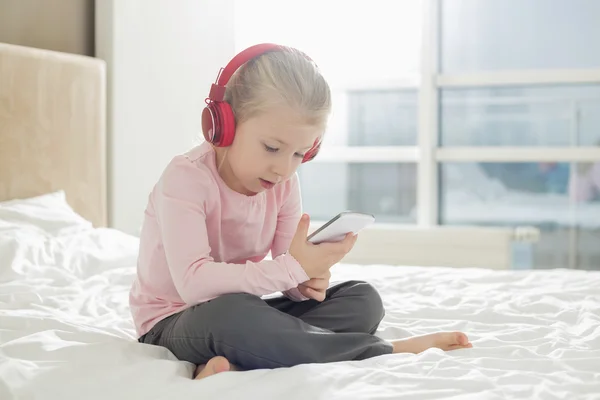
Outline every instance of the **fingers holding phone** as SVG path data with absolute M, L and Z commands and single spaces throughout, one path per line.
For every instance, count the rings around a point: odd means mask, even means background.
M 318 246 L 322 246 L 327 248 L 331 248 L 332 250 L 344 255 L 351 251 L 359 235 L 350 232 L 345 235 L 344 239 L 338 242 L 327 242 L 319 243 Z
M 325 254 L 329 255 L 333 261 L 332 266 L 336 263 L 342 260 L 345 255 L 351 251 L 355 244 L 358 236 L 351 232 L 346 234 L 343 240 L 336 242 L 325 242 L 314 245 L 319 248 L 325 252 Z
M 300 264 L 310 278 L 314 278 L 324 274 L 331 266 L 335 264 L 335 259 L 338 255 L 330 249 L 323 248 L 307 242 L 307 236 L 310 223 L 310 219 L 307 215 L 303 215 L 300 221 L 295 235 L 290 246 L 290 253 Z
M 351 231 L 342 236 L 344 240 L 333 242 L 325 242 L 317 244 L 312 243 L 307 240 L 307 236 L 310 223 L 310 219 L 307 215 L 303 215 L 298 225 L 297 230 L 290 247 L 290 253 L 300 264 L 310 278 L 315 278 L 326 274 L 331 267 L 343 259 L 346 254 L 351 251 L 358 237 Z

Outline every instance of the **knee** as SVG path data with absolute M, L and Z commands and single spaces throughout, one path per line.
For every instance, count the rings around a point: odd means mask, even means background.
M 362 299 L 364 310 L 380 319 L 384 318 L 384 308 L 382 299 L 378 291 L 372 284 L 362 281 L 351 281 L 350 294 L 353 295 L 358 296 Z
M 345 296 L 352 297 L 355 303 L 357 320 L 360 321 L 361 331 L 373 333 L 385 315 L 385 311 L 382 299 L 379 293 L 375 287 L 369 283 L 362 281 L 351 281 L 347 283 L 347 288 L 344 292 Z

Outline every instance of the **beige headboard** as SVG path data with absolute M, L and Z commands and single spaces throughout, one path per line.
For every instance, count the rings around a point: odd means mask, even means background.
M 107 220 L 106 122 L 106 67 L 104 61 L 94 58 L 0 43 L 0 201 L 35 196 L 59 190 L 66 192 L 68 202 L 77 212 L 96 226 L 106 226 Z

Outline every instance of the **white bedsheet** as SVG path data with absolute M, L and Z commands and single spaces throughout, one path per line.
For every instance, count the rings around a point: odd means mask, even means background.
M 303 365 L 287 369 L 225 373 L 203 381 L 190 380 L 194 366 L 177 360 L 165 349 L 136 343 L 127 303 L 128 289 L 134 273 L 137 239 L 113 230 L 96 229 L 75 220 L 61 225 L 61 230 L 50 229 L 31 218 L 24 222 L 3 212 L 0 206 L 0 399 L 182 399 L 260 399 L 264 400 L 325 399 L 600 399 L 600 272 L 560 270 L 523 272 L 380 266 L 339 266 L 334 269 L 334 279 L 358 278 L 372 282 L 381 291 L 387 312 L 378 334 L 386 338 L 398 338 L 443 330 L 463 330 L 469 334 L 475 348 L 445 353 L 434 348 L 418 355 L 390 355 L 363 361 L 316 365 Z

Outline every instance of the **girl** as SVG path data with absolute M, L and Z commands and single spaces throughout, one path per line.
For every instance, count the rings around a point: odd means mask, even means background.
M 446 350 L 472 347 L 465 334 L 458 332 L 446 332 L 389 342 L 374 335 L 384 314 L 381 298 L 371 285 L 360 281 L 351 281 L 329 287 L 330 269 L 350 251 L 357 238 L 350 233 L 342 242 L 313 245 L 306 241 L 310 219 L 301 213 L 301 195 L 296 171 L 300 164 L 315 158 L 331 108 L 330 89 L 314 63 L 303 53 L 288 47 L 265 44 L 251 47 L 235 57 L 220 74 L 210 93 L 208 105 L 203 112 L 202 125 L 206 141 L 186 154 L 175 157 L 168 165 L 150 195 L 142 230 L 137 275 L 130 294 L 130 306 L 140 342 L 167 347 L 177 358 L 198 365 L 194 376 L 198 379 L 228 370 L 286 367 L 304 363 L 318 363 L 363 359 L 380 355 L 403 352 L 417 353 L 433 346 Z M 264 300 L 261 296 L 282 291 L 282 296 Z M 270 250 L 273 260 L 264 259 Z

